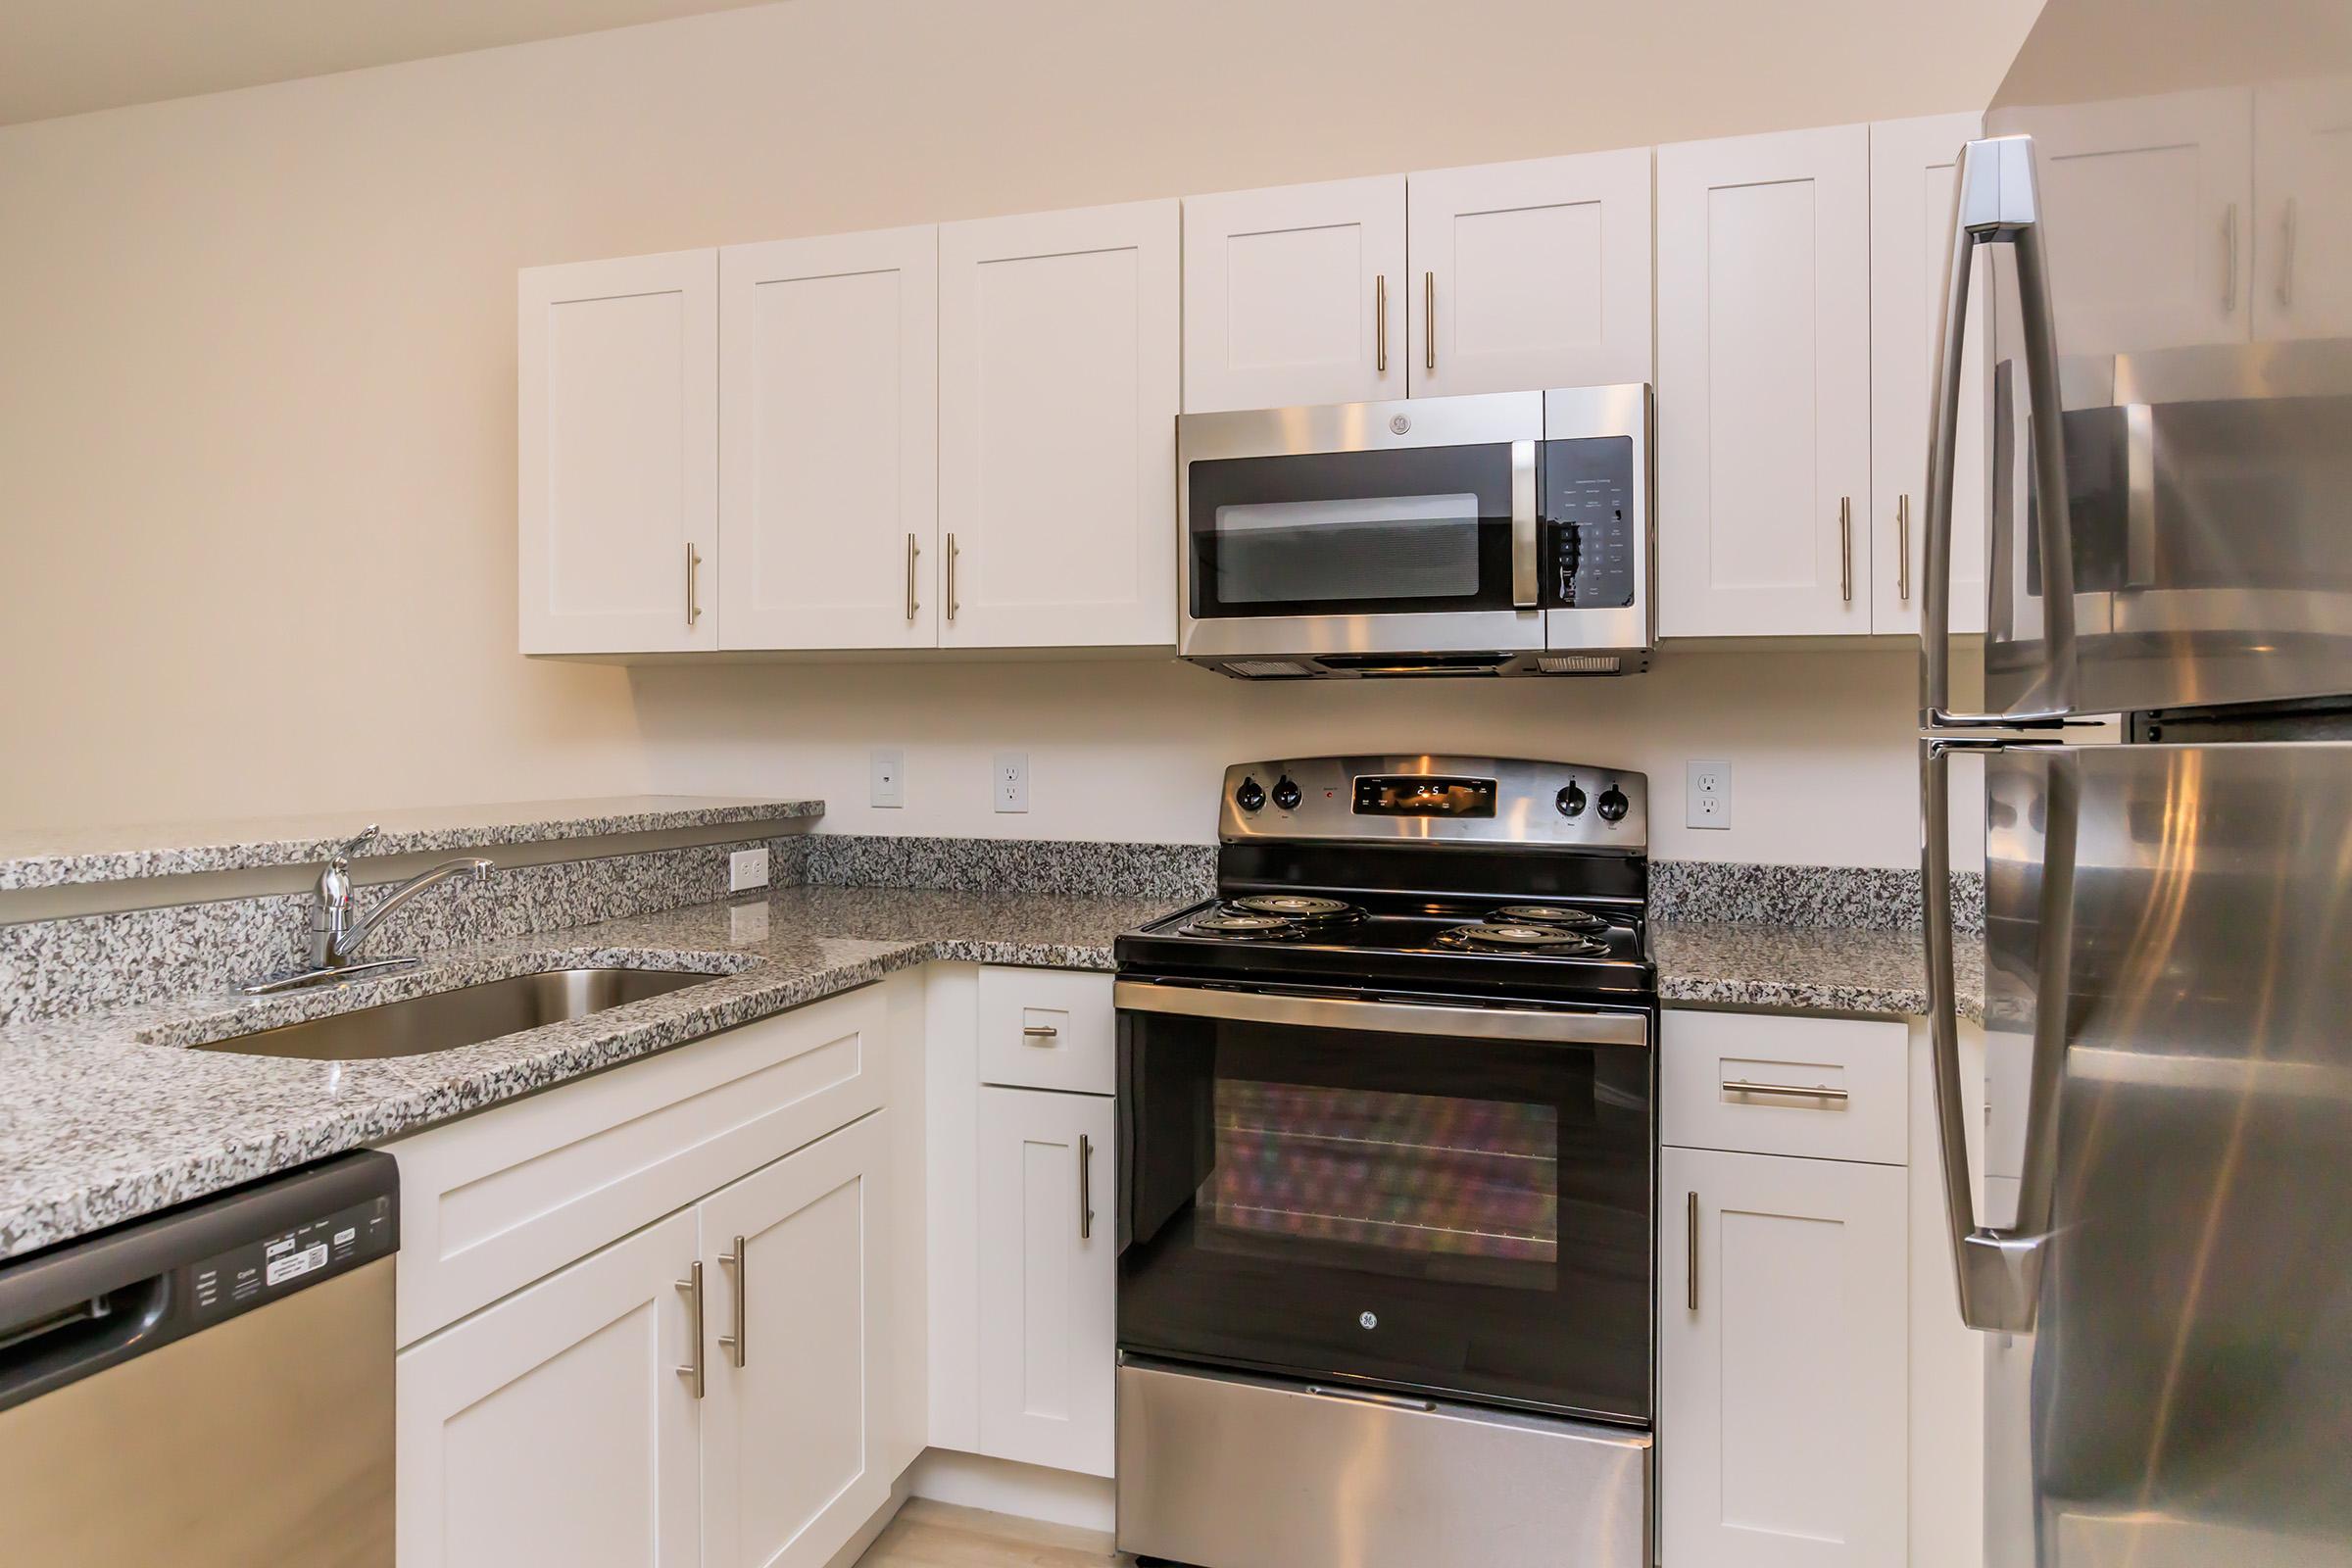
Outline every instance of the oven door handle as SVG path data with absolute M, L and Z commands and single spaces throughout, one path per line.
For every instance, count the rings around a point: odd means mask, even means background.
M 1562 1006 L 1541 1008 L 1491 1004 L 1463 1006 L 1269 992 L 1237 991 L 1121 979 L 1114 985 L 1114 1005 L 1119 1010 L 1319 1028 L 1346 1028 L 1381 1033 L 1567 1045 L 1586 1044 L 1646 1047 L 1650 1041 L 1650 1019 L 1644 1011 Z

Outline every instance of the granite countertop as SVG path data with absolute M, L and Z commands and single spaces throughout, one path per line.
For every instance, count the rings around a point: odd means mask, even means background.
M 0 831 L 0 892 L 316 862 L 372 821 L 382 830 L 363 853 L 374 857 L 808 818 L 823 813 L 818 800 L 646 795 L 638 796 L 83 828 Z
M 216 995 L 0 1031 L 0 1258 L 20 1253 L 353 1148 L 362 1147 L 937 959 L 1108 971 L 1114 936 L 1167 912 L 1167 898 L 992 894 L 879 888 L 785 887 L 757 898 L 453 948 L 401 976 L 261 1000 Z M 368 1004 L 546 968 L 618 963 L 711 973 L 720 978 L 611 1011 L 429 1055 L 356 1062 L 318 1062 L 188 1050 L 196 1044 Z M 1925 1007 L 1923 970 L 1916 934 L 1657 921 L 1653 930 L 1665 1002 L 1898 1015 Z M 1980 986 L 1964 956 L 1963 994 Z

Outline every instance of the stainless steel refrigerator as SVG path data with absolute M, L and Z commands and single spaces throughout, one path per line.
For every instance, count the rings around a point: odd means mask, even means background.
M 2352 1565 L 2352 5 L 2051 0 L 1961 163 L 1929 473 L 1922 721 L 1923 835 L 1941 1158 L 1963 1317 L 1985 1334 L 1986 1562 L 1993 1566 Z M 1953 757 L 1982 753 L 1986 889 L 1984 1109 L 1970 1097 L 1957 1023 L 1948 871 Z M 1989 449 L 1985 635 L 1961 647 L 1950 637 L 1953 459 L 1963 398 L 1982 398 Z M 1971 288 L 1992 292 L 1990 384 L 1963 384 L 1960 349 Z M 1980 711 L 1954 711 L 1953 672 L 1970 673 L 1982 649 Z M 1981 1112 L 1983 1156 L 1972 1168 L 1969 1120 Z

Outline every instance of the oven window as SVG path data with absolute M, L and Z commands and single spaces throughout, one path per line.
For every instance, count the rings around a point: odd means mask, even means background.
M 1550 1105 L 1220 1078 L 1215 1085 L 1216 1161 L 1200 1200 L 1208 1218 L 1200 1238 L 1203 1248 L 1272 1256 L 1301 1241 L 1337 1244 L 1354 1252 L 1359 1267 L 1400 1274 L 1477 1280 L 1514 1289 L 1548 1290 L 1557 1253 L 1557 1112 Z
M 1200 618 L 1510 609 L 1510 445 L 1489 445 L 1205 461 L 1190 464 L 1186 472 L 1194 613 Z
M 1653 1119 L 1652 1054 L 1641 1047 L 1499 1042 L 1135 1011 L 1120 1013 L 1118 1341 L 1136 1352 L 1624 1419 L 1645 1419 L 1650 1409 Z

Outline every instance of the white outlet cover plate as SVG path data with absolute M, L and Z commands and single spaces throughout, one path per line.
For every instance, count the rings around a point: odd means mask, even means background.
M 995 755 L 992 770 L 992 794 L 995 810 L 1000 813 L 1026 812 L 1029 808 L 1029 764 L 1026 753 L 1002 752 Z
M 732 852 L 730 856 L 730 891 L 738 892 L 766 886 L 769 879 L 769 850 L 763 846 L 759 848 Z
M 870 754 L 869 764 L 870 786 L 870 806 L 880 808 L 900 808 L 905 807 L 905 761 L 903 749 L 898 748 L 874 748 Z
M 1728 830 L 1731 824 L 1731 763 L 1726 760 L 1693 760 L 1687 762 L 1686 824 L 1688 828 L 1705 830 Z

